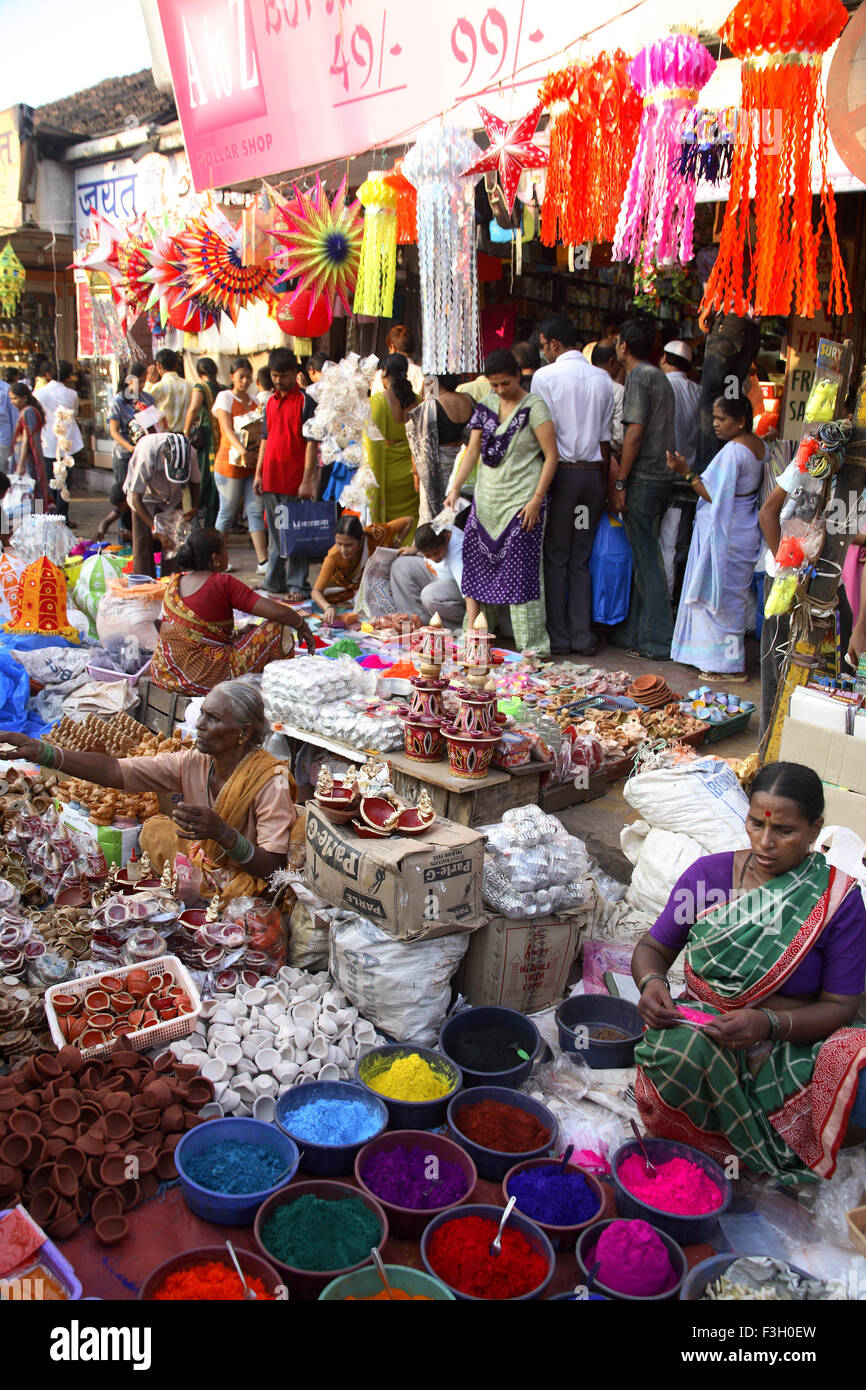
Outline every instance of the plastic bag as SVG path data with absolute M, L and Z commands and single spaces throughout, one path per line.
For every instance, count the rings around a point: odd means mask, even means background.
M 592 587 L 592 621 L 606 625 L 614 625 L 624 621 L 628 613 L 632 574 L 632 553 L 623 522 L 604 512 L 597 528 L 589 565 Z
M 658 916 L 665 906 L 677 880 L 705 852 L 700 843 L 689 835 L 650 828 L 642 820 L 624 827 L 621 833 L 622 849 L 635 865 L 626 896 L 627 903 L 652 916 Z M 645 837 L 638 853 L 634 853 L 638 826 L 644 826 Z
M 391 590 L 390 579 L 390 568 L 400 552 L 387 547 L 378 546 L 368 561 L 364 569 L 355 605 L 357 611 L 370 617 L 379 617 L 396 612 L 396 604 Z
M 396 941 L 368 919 L 352 915 L 343 918 L 341 914 L 331 927 L 329 958 L 330 970 L 335 982 L 366 1019 L 398 1041 L 411 1041 L 422 1046 L 432 1046 L 436 1040 L 451 999 L 451 979 L 468 947 L 469 933 L 463 932 L 410 943 Z
M 137 597 L 131 589 L 129 598 L 110 590 L 99 600 L 96 616 L 96 627 L 99 640 L 107 646 L 122 642 L 127 636 L 135 636 L 138 640 L 141 651 L 151 653 L 156 649 L 158 634 L 156 623 L 160 620 L 162 611 L 162 596 Z
M 125 562 L 117 556 L 99 552 L 82 564 L 72 597 L 79 610 L 85 614 L 88 620 L 90 637 L 96 637 L 97 633 L 96 620 L 99 603 L 107 590 L 110 579 L 120 575 Z

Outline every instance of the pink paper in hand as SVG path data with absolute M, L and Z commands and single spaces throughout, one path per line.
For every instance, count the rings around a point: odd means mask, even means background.
M 691 1023 L 697 1026 L 705 1026 L 717 1023 L 717 1016 L 708 1012 L 680 1004 L 677 1004 L 677 1012 L 683 1017 L 684 1021 Z

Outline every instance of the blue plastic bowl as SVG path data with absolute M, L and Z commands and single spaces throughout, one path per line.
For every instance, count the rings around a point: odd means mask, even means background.
M 536 1054 L 540 1051 L 542 1044 L 540 1035 L 534 1023 L 524 1015 L 514 1010 L 496 1006 L 485 1006 L 462 1010 L 445 1021 L 439 1035 L 439 1050 L 462 1071 L 463 1083 L 466 1087 L 487 1086 L 517 1088 L 530 1074 Z M 515 1051 L 515 1065 L 503 1071 L 495 1072 L 480 1072 L 471 1070 L 459 1062 L 453 1051 L 454 1042 L 465 1032 L 505 1027 L 514 1033 L 516 1042 L 528 1055 L 529 1060 L 520 1059 Z
M 174 1157 L 181 1183 L 182 1194 L 189 1208 L 199 1217 L 219 1225 L 243 1226 L 252 1224 L 259 1208 L 265 1200 L 290 1182 L 298 1169 L 299 1153 L 296 1144 L 271 1124 L 250 1118 L 217 1118 L 186 1132 L 175 1150 Z M 287 1171 L 276 1184 L 260 1192 L 245 1194 L 224 1194 L 203 1187 L 192 1179 L 186 1171 L 185 1162 L 220 1143 L 228 1141 L 261 1145 L 273 1150 L 282 1158 Z
M 561 1049 L 564 1053 L 581 1057 L 590 1068 L 605 1069 L 628 1067 L 634 1064 L 635 1049 L 643 1034 L 644 1024 L 635 1006 L 627 1000 L 606 995 L 586 994 L 569 997 L 559 1005 L 555 1015 Z M 610 1027 L 622 1030 L 627 1036 L 620 1040 L 596 1040 L 583 1031 L 595 1027 Z
M 642 1153 L 636 1140 L 627 1141 L 616 1150 L 611 1163 L 618 1212 L 623 1218 L 643 1220 L 669 1235 L 681 1245 L 702 1243 L 709 1240 L 719 1219 L 729 1207 L 732 1197 L 731 1185 L 719 1164 L 698 1150 L 682 1142 L 645 1136 L 644 1145 L 652 1163 L 659 1164 L 675 1158 L 685 1159 L 703 1169 L 724 1195 L 720 1206 L 701 1216 L 681 1215 L 650 1206 L 630 1192 L 621 1182 L 618 1171 L 621 1164 L 631 1155 Z
M 386 1105 L 389 1116 L 389 1128 L 396 1130 L 420 1130 L 434 1128 L 444 1123 L 448 1103 L 464 1084 L 461 1070 L 449 1059 L 436 1051 L 404 1044 L 392 1044 L 374 1047 L 356 1062 L 356 1076 L 361 1086 Z M 440 1074 L 451 1083 L 446 1093 L 432 1101 L 411 1102 L 393 1099 L 373 1089 L 368 1083 L 380 1072 L 384 1072 L 396 1058 L 417 1055 L 426 1060 L 434 1071 Z
M 665 1301 L 677 1299 L 688 1269 L 686 1257 L 676 1240 L 650 1222 L 660 1239 L 666 1247 L 675 1277 L 675 1282 L 667 1289 L 657 1295 L 636 1296 L 620 1292 L 606 1285 L 597 1276 L 594 1286 L 614 1301 Z M 621 1217 L 600 1222 L 585 1229 L 578 1239 L 575 1252 L 580 1273 L 585 1281 L 595 1262 L 596 1246 L 606 1228 Z
M 479 1176 L 484 1179 L 501 1182 L 512 1167 L 527 1160 L 545 1157 L 555 1149 L 558 1131 L 556 1116 L 541 1103 L 522 1093 L 516 1093 L 505 1087 L 480 1086 L 459 1093 L 448 1105 L 447 1116 L 450 1131 L 454 1139 L 467 1151 L 474 1162 Z M 550 1139 L 543 1147 L 526 1153 L 502 1152 L 487 1148 L 471 1140 L 460 1130 L 457 1115 L 463 1108 L 485 1100 L 492 1100 L 528 1112 L 550 1129 Z
M 474 1204 L 445 1211 L 433 1219 L 426 1228 L 421 1238 L 420 1249 L 423 1262 L 426 1270 L 454 1293 L 456 1300 L 485 1302 L 489 1301 L 460 1291 L 447 1283 L 431 1264 L 428 1251 L 431 1238 L 436 1229 L 442 1225 L 472 1217 L 486 1218 L 499 1225 L 504 1209 L 498 1206 L 483 1204 Z M 528 1301 L 542 1298 L 554 1272 L 556 1257 L 550 1242 L 539 1226 L 515 1210 L 509 1218 L 508 1227 L 522 1234 L 532 1248 L 547 1261 L 548 1269 L 545 1278 L 535 1289 L 511 1301 Z
M 332 1177 L 351 1173 L 358 1153 L 363 1146 L 384 1132 L 388 1125 L 389 1115 L 383 1100 L 364 1087 L 345 1081 L 316 1082 L 294 1087 L 282 1094 L 277 1101 L 274 1119 L 280 1130 L 297 1144 L 301 1152 L 301 1162 L 305 1172 L 326 1177 Z M 361 1101 L 371 1114 L 371 1131 L 356 1143 L 349 1145 L 320 1145 L 311 1143 L 292 1131 L 292 1118 L 294 1113 L 316 1099 Z

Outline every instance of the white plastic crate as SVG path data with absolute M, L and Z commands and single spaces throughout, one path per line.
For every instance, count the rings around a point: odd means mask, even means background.
M 152 658 L 149 654 L 145 662 L 138 671 L 128 674 L 88 663 L 87 672 L 91 679 L 107 683 L 115 683 L 119 681 L 126 681 L 132 689 L 137 685 L 138 681 L 147 674 L 150 668 Z
M 109 976 L 124 979 L 131 971 L 144 968 L 150 976 L 170 972 L 175 984 L 183 988 L 190 998 L 192 1009 L 182 1016 L 132 1032 L 128 1035 L 131 1048 L 136 1051 L 145 1051 L 191 1035 L 201 1010 L 201 999 L 189 973 L 180 960 L 172 954 L 144 963 L 113 968 L 106 967 L 91 975 L 49 987 L 45 992 L 44 1001 L 45 1012 L 52 1038 L 58 1049 L 68 1044 L 59 1027 L 59 1020 L 53 1004 L 53 997 L 60 994 L 82 995 L 98 986 L 99 979 Z M 89 1059 L 107 1056 L 115 1045 L 115 1041 L 80 1050 L 83 1058 Z

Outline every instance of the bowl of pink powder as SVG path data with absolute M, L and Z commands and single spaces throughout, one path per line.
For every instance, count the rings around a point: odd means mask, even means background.
M 650 1160 L 657 1170 L 655 1177 L 648 1173 L 639 1145 L 633 1140 L 622 1145 L 613 1156 L 611 1163 L 618 1212 L 625 1217 L 641 1219 L 649 1222 L 681 1244 L 696 1244 L 709 1240 L 719 1218 L 728 1209 L 732 1194 L 731 1185 L 718 1162 L 694 1148 L 678 1141 L 647 1136 L 644 1141 Z
M 619 1301 L 663 1301 L 677 1298 L 687 1271 L 687 1260 L 678 1243 L 665 1232 L 642 1220 L 606 1220 L 587 1228 L 578 1239 L 575 1255 L 584 1281 L 597 1260 L 601 1264 L 594 1284 L 594 1290 Z

